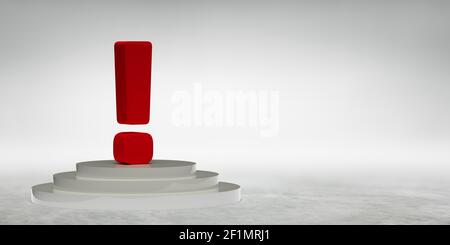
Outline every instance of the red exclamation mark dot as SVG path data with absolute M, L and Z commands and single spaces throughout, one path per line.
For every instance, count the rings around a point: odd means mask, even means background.
M 151 81 L 151 67 L 152 45 L 149 41 L 119 41 L 114 44 L 115 63 L 116 97 L 117 121 L 121 124 L 145 124 L 149 123 Z M 126 164 L 147 164 L 152 160 L 153 154 L 153 140 L 151 135 L 147 133 L 135 132 L 120 132 L 114 138 L 113 149 L 114 159 L 118 162 Z

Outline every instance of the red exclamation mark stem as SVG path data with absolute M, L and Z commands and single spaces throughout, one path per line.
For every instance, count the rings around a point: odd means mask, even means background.
M 116 99 L 117 121 L 121 124 L 145 124 L 149 123 L 150 107 L 151 76 L 151 67 L 152 45 L 149 41 L 119 41 L 114 44 L 115 64 L 116 94 Z M 117 162 L 125 164 L 147 164 L 152 160 L 153 154 L 153 140 L 151 135 L 147 133 L 135 132 L 120 132 L 114 137 L 113 150 L 114 158 Z

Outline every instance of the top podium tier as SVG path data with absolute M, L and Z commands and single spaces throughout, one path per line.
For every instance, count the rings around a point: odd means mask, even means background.
M 100 161 L 94 161 L 80 162 L 76 164 L 76 172 L 77 178 L 112 179 L 134 179 L 132 180 L 141 179 L 167 179 L 174 178 L 178 179 L 183 178 L 195 178 L 194 173 L 196 170 L 196 162 L 169 160 L 152 160 L 151 164 L 128 165 L 120 164 L 113 160 L 102 160 Z

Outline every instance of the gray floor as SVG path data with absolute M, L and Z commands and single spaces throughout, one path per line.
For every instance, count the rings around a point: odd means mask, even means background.
M 5 175 L 1 176 L 0 197 L 0 224 L 450 224 L 450 187 L 446 178 L 438 177 L 433 177 L 403 180 L 394 176 L 390 178 L 364 177 L 359 178 L 320 176 L 315 177 L 275 178 L 269 183 L 263 177 L 258 181 L 247 181 L 243 178 L 235 182 L 243 184 L 243 200 L 238 204 L 220 207 L 204 209 L 157 211 L 100 211 L 78 210 L 51 208 L 32 204 L 30 200 L 30 185 L 41 183 L 45 175 L 29 175 L 17 176 Z

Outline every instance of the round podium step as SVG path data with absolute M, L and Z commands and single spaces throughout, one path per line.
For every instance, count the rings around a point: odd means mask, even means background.
M 196 163 L 187 161 L 169 160 L 152 160 L 151 164 L 126 165 L 118 163 L 113 160 L 102 160 L 98 161 L 93 161 L 81 162 L 76 164 L 76 172 L 77 178 L 86 178 L 119 179 L 133 179 L 164 178 L 178 178 L 182 177 L 189 178 L 194 178 L 193 174 L 196 169 Z
M 200 190 L 210 188 L 217 185 L 218 181 L 218 173 L 203 171 L 197 171 L 193 174 L 194 178 L 185 178 L 181 177 L 177 179 L 172 178 L 168 179 L 155 178 L 145 179 L 118 179 L 114 180 L 110 179 L 79 179 L 74 172 L 65 172 L 56 174 L 53 176 L 54 190 L 58 190 L 72 192 L 99 193 L 99 194 L 106 193 L 156 193 L 179 192 Z
M 219 182 L 216 191 L 192 192 L 183 192 L 167 194 L 151 194 L 129 195 L 96 195 L 80 193 L 61 192 L 53 190 L 54 185 L 51 183 L 40 184 L 32 187 L 32 202 L 48 206 L 56 207 L 84 209 L 111 210 L 145 210 L 198 208 L 215 206 L 234 203 L 240 201 L 241 197 L 239 185 L 223 182 Z
M 135 165 L 122 165 L 112 160 L 77 162 L 76 172 L 68 172 L 58 173 L 53 176 L 54 183 L 47 183 L 33 186 L 31 190 L 31 198 L 33 203 L 56 207 L 88 209 L 107 209 L 130 210 L 195 208 L 206 207 L 228 204 L 240 201 L 241 197 L 240 185 L 223 182 L 218 182 L 218 173 L 206 171 L 196 171 L 196 163 L 186 161 L 164 160 L 152 160 L 151 164 Z

